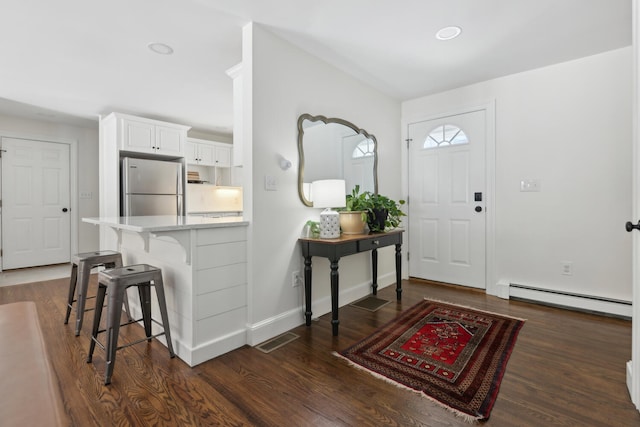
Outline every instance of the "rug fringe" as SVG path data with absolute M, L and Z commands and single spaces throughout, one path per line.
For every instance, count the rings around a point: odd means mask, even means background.
M 473 416 L 460 411 L 445 404 L 429 396 L 421 391 L 408 387 L 370 370 L 365 367 L 353 362 L 334 350 L 331 354 L 347 362 L 348 365 L 363 371 L 398 388 L 410 391 L 434 403 L 455 415 L 468 423 L 476 423 L 474 422 L 484 419 L 482 418 Z
M 435 303 L 439 303 L 451 305 L 456 306 L 485 313 L 504 317 L 525 322 L 527 321 L 527 319 L 515 317 L 508 315 L 487 310 L 479 309 L 475 307 L 460 304 L 452 302 L 440 300 L 424 297 L 423 300 L 430 301 Z

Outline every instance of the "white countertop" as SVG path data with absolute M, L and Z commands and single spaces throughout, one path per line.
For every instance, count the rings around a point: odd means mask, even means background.
M 230 216 L 213 218 L 209 217 L 195 216 L 143 216 L 121 217 L 104 217 L 82 218 L 82 221 L 93 224 L 109 226 L 116 229 L 138 232 L 152 232 L 182 230 L 225 227 L 245 226 L 249 224 L 242 216 Z

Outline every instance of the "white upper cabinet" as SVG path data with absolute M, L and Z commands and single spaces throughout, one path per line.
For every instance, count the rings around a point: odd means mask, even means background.
M 180 157 L 184 157 L 184 146 L 186 139 L 186 134 L 189 127 L 181 125 L 114 113 L 120 125 L 121 132 L 120 145 L 120 150 L 135 152 Z
M 185 150 L 185 159 L 187 164 L 193 164 L 205 166 L 215 166 L 215 147 L 213 142 L 191 138 L 187 138 Z
M 215 166 L 222 167 L 231 167 L 231 144 L 215 144 Z
M 185 152 L 185 159 L 187 164 L 191 164 L 204 166 L 231 167 L 231 144 L 223 143 L 192 138 L 187 138 Z

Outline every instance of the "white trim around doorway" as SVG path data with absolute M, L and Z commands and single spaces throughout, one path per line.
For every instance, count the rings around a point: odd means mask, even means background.
M 68 144 L 70 149 L 69 153 L 70 157 L 69 161 L 70 167 L 69 175 L 70 193 L 71 221 L 70 251 L 69 258 L 71 260 L 71 255 L 78 252 L 79 240 L 78 230 L 79 222 L 78 184 L 78 141 L 74 139 L 67 139 L 38 134 L 33 134 L 18 132 L 12 132 L 0 130 L 0 138 L 12 138 L 34 140 L 64 144 Z M 0 262 L 0 271 L 2 271 L 2 267 Z
M 418 115 L 401 119 L 402 145 L 401 161 L 405 172 L 402 176 L 402 191 L 406 196 L 409 187 L 408 148 L 407 142 L 409 124 L 424 121 L 433 120 L 480 110 L 485 111 L 486 123 L 486 142 L 485 146 L 486 176 L 486 237 L 485 260 L 486 266 L 485 273 L 486 293 L 508 299 L 508 288 L 500 287 L 495 280 L 495 212 L 496 208 L 495 197 L 496 142 L 496 114 L 495 99 L 487 102 L 457 108 L 437 113 Z M 411 239 L 411 235 L 406 235 L 407 240 Z

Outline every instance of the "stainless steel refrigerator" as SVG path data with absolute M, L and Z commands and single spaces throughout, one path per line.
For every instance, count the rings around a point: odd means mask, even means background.
M 176 162 L 125 157 L 121 162 L 121 215 L 126 216 L 171 215 L 184 216 L 183 189 L 183 181 L 182 164 Z

